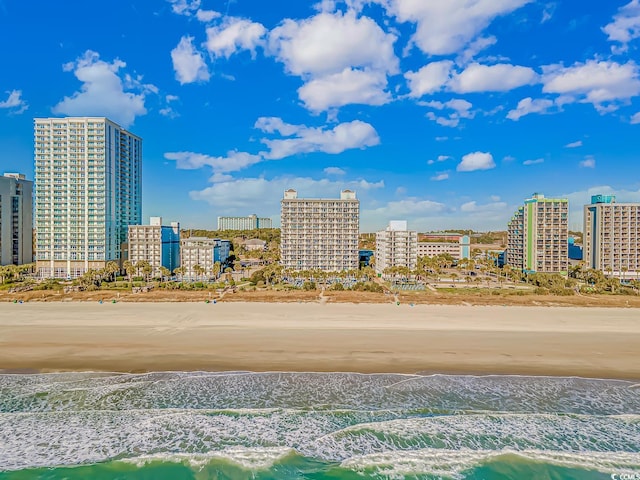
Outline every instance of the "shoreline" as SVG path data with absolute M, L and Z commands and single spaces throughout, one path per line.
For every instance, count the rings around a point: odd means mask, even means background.
M 83 371 L 135 373 L 155 371 L 345 372 L 370 373 L 575 376 L 587 378 L 640 380 L 640 364 L 629 361 L 637 356 L 640 343 L 640 326 L 635 310 L 631 308 L 420 305 L 321 303 L 133 303 L 99 304 L 84 302 L 30 302 L 0 305 L 0 372 L 32 372 Z

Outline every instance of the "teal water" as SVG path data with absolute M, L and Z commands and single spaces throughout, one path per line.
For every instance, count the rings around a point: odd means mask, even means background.
M 544 377 L 415 375 L 332 373 L 160 372 L 145 374 L 73 373 L 26 375 L 0 375 L 0 480 L 151 479 L 455 479 L 534 479 L 547 480 L 628 478 L 640 480 L 640 386 L 623 381 Z

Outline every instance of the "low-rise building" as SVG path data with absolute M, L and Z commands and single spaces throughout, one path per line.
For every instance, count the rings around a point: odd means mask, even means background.
M 161 274 L 160 268 L 165 267 L 171 272 L 180 265 L 180 227 L 178 222 L 173 222 L 168 226 L 162 226 L 162 217 L 150 217 L 150 225 L 130 225 L 128 228 L 128 260 L 134 264 L 140 261 L 147 261 L 151 266 L 153 270 L 152 275 L 157 276 Z
M 262 251 L 266 250 L 267 246 L 267 242 L 263 240 L 259 239 L 251 239 L 241 242 L 241 244 L 245 250 L 250 251 Z
M 387 268 L 398 267 L 407 267 L 411 270 L 416 269 L 417 259 L 417 232 L 408 230 L 407 221 L 391 221 L 386 229 L 376 233 L 375 271 L 380 274 L 384 274 Z
M 218 225 L 218 230 L 250 230 L 272 228 L 272 218 L 260 218 L 255 214 L 244 217 L 233 217 L 229 216 L 223 217 L 218 217 L 217 221 Z
M 455 260 L 467 259 L 470 258 L 470 237 L 467 235 L 461 235 L 454 234 L 446 236 L 434 237 L 433 240 L 417 242 L 417 253 L 419 257 L 434 257 L 443 254 L 449 254 Z M 441 238 L 437 241 L 435 238 Z
M 229 259 L 230 249 L 230 241 L 203 237 L 189 237 L 181 240 L 181 265 L 184 269 L 184 277 L 189 279 L 210 278 L 215 275 L 214 266 L 218 262 L 220 269 L 218 273 L 222 272 L 227 265 Z

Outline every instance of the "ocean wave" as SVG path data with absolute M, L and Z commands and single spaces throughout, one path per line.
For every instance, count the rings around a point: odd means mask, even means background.
M 408 410 L 421 408 L 453 413 L 460 411 L 489 411 L 535 413 L 575 413 L 599 415 L 631 414 L 640 412 L 640 389 L 633 388 L 633 382 L 563 377 L 421 375 L 332 373 L 170 372 L 156 372 L 144 374 L 75 373 L 28 375 L 0 375 L 0 412 L 18 412 L 96 410 L 139 410 L 180 408 L 191 409 L 260 408 L 386 410 Z
M 188 410 L 125 411 L 18 413 L 0 413 L 0 470 L 17 470 L 26 468 L 95 463 L 118 459 L 171 453 L 194 455 L 238 449 L 293 449 L 306 457 L 328 462 L 341 462 L 353 457 L 388 452 L 409 452 L 427 448 L 443 450 L 545 450 L 561 452 L 640 452 L 640 415 L 606 416 L 477 413 L 473 414 L 400 418 L 393 412 L 327 412 L 276 410 L 216 412 L 204 412 Z
M 634 475 L 640 471 L 640 454 L 624 452 L 575 452 L 567 453 L 544 450 L 530 450 L 518 451 L 506 449 L 498 451 L 490 450 L 449 450 L 424 449 L 405 452 L 391 451 L 355 457 L 342 461 L 341 467 L 355 471 L 369 478 L 398 478 L 426 476 L 450 479 L 462 479 L 466 477 L 465 473 L 483 466 L 499 463 L 515 466 L 521 463 L 524 471 L 531 475 L 531 464 L 542 464 L 587 471 L 594 471 L 608 475 L 612 473 Z

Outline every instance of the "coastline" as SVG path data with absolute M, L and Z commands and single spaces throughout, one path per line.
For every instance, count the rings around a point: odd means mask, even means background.
M 640 380 L 640 365 L 628 361 L 638 355 L 640 328 L 635 309 L 609 308 L 419 305 L 322 303 L 140 303 L 31 302 L 0 305 L 0 371 L 10 372 L 93 371 L 128 372 L 163 371 L 278 371 L 388 373 L 504 374 L 627 379 Z

